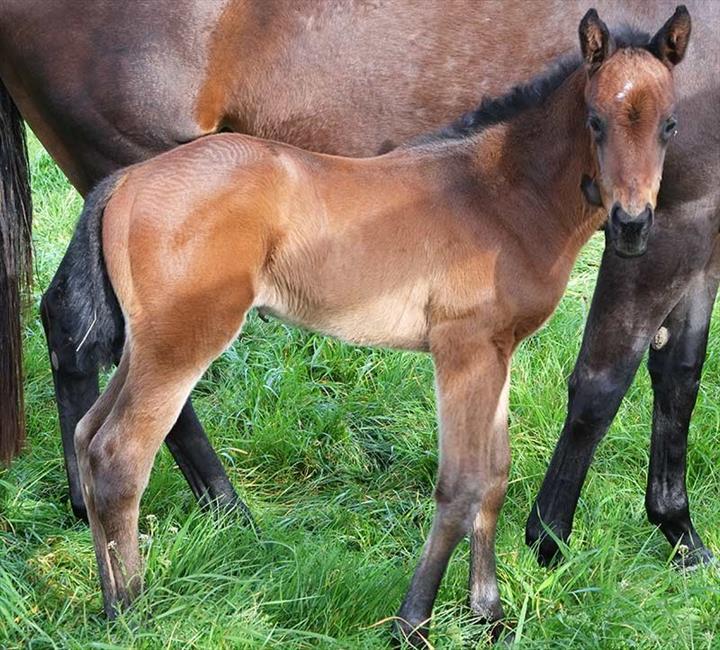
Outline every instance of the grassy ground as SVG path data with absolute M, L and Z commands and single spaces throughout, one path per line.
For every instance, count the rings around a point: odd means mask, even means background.
M 88 529 L 73 518 L 68 503 L 49 364 L 36 306 L 26 326 L 29 445 L 24 455 L 0 476 L 0 647 L 141 648 L 388 648 L 386 617 L 392 616 L 398 607 L 431 520 L 433 479 L 437 460 L 431 361 L 424 355 L 356 349 L 252 316 L 241 340 L 217 361 L 195 392 L 198 411 L 240 494 L 247 500 L 263 530 L 263 545 L 232 517 L 220 520 L 201 514 L 166 450 L 160 455 L 142 506 L 141 527 L 148 564 L 146 593 L 134 610 L 110 625 L 100 616 L 101 602 Z M 580 504 L 567 564 L 552 573 L 538 567 L 523 541 L 524 522 L 564 417 L 567 379 L 577 352 L 603 244 L 596 236 L 579 260 L 566 296 L 549 326 L 523 345 L 515 360 L 511 401 L 512 473 L 498 538 L 499 574 L 507 616 L 516 621 L 519 648 L 720 648 L 720 584 L 717 571 L 704 569 L 685 576 L 668 566 L 670 549 L 661 534 L 646 522 L 643 506 L 651 401 L 647 373 L 641 371 L 595 461 Z M 719 550 L 720 360 L 716 327 L 691 435 L 688 484 L 698 528 L 716 554 Z M 62 256 L 82 202 L 34 140 L 32 162 L 36 209 L 36 303 Z M 485 630 L 469 623 L 465 603 L 468 548 L 465 542 L 455 555 L 438 598 L 432 638 L 437 648 L 472 647 L 485 641 Z

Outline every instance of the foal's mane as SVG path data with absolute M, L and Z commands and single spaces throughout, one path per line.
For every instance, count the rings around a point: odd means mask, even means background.
M 476 108 L 462 115 L 451 124 L 435 132 L 421 136 L 409 142 L 409 146 L 419 145 L 448 140 L 462 139 L 473 135 L 491 126 L 508 121 L 529 109 L 540 107 L 582 63 L 578 54 L 562 56 L 554 61 L 544 72 L 521 84 L 517 85 L 500 97 L 484 97 Z M 651 50 L 650 34 L 630 26 L 623 26 L 613 32 L 612 36 L 617 49 L 629 48 Z

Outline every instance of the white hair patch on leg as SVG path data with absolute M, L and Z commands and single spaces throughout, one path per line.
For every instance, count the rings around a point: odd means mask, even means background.
M 665 327 L 660 327 L 653 338 L 651 343 L 651 347 L 655 350 L 659 350 L 663 348 L 668 342 L 670 337 L 668 329 Z

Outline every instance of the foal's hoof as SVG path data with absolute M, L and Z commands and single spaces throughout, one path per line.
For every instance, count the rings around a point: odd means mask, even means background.
M 681 571 L 690 572 L 702 567 L 716 563 L 716 559 L 712 552 L 707 547 L 702 547 L 691 550 L 684 547 L 680 547 L 672 560 L 674 567 Z
M 428 650 L 432 647 L 429 642 L 429 627 L 427 622 L 420 622 L 414 625 L 406 620 L 398 618 L 394 620 L 392 627 L 392 636 L 394 648 L 411 648 L 414 650 Z

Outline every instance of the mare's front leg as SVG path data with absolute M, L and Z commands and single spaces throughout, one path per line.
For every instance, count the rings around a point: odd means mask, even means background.
M 688 430 L 700 383 L 700 377 L 706 354 L 709 325 L 718 288 L 718 258 L 691 282 L 688 291 L 663 324 L 664 329 L 651 349 L 648 364 L 655 396 L 650 460 L 646 496 L 646 507 L 649 520 L 659 527 L 673 547 L 682 547 L 675 561 L 680 567 L 690 567 L 712 561 L 713 556 L 695 529 L 690 516 L 689 503 L 685 482 Z
M 99 395 L 97 366 L 80 344 L 69 337 L 70 325 L 74 320 L 76 307 L 67 301 L 65 288 L 66 266 L 68 262 L 66 257 L 42 299 L 41 314 L 49 349 L 61 430 L 64 457 L 73 512 L 79 518 L 87 520 L 87 512 L 80 485 L 76 452 L 73 440 L 77 424 L 96 400 Z M 188 399 L 167 438 L 167 444 L 197 499 L 203 504 L 217 504 L 224 508 L 237 507 L 249 517 L 246 506 L 239 500 Z
M 644 353 L 665 319 L 686 292 L 692 279 L 706 264 L 712 250 L 714 235 L 707 239 L 707 224 L 674 216 L 660 215 L 645 256 L 634 259 L 621 259 L 606 245 L 579 356 L 569 382 L 569 400 L 566 421 L 541 487 L 526 524 L 526 543 L 534 547 L 542 564 L 551 564 L 559 558 L 559 547 L 546 530 L 547 526 L 560 540 L 567 541 L 582 487 L 596 448 L 607 431 L 634 376 Z M 692 255 L 678 254 L 679 241 L 684 249 L 695 251 Z
M 473 331 L 477 326 L 473 318 L 433 328 L 431 346 L 436 368 L 436 380 L 440 426 L 440 460 L 436 490 L 436 510 L 431 531 L 395 624 L 396 635 L 417 647 L 425 647 L 433 605 L 451 554 L 459 542 L 474 526 L 473 543 L 474 566 L 471 588 L 471 603 L 488 621 L 503 617 L 495 577 L 494 540 L 496 522 L 506 491 L 510 457 L 506 426 L 507 377 L 510 352 Z

